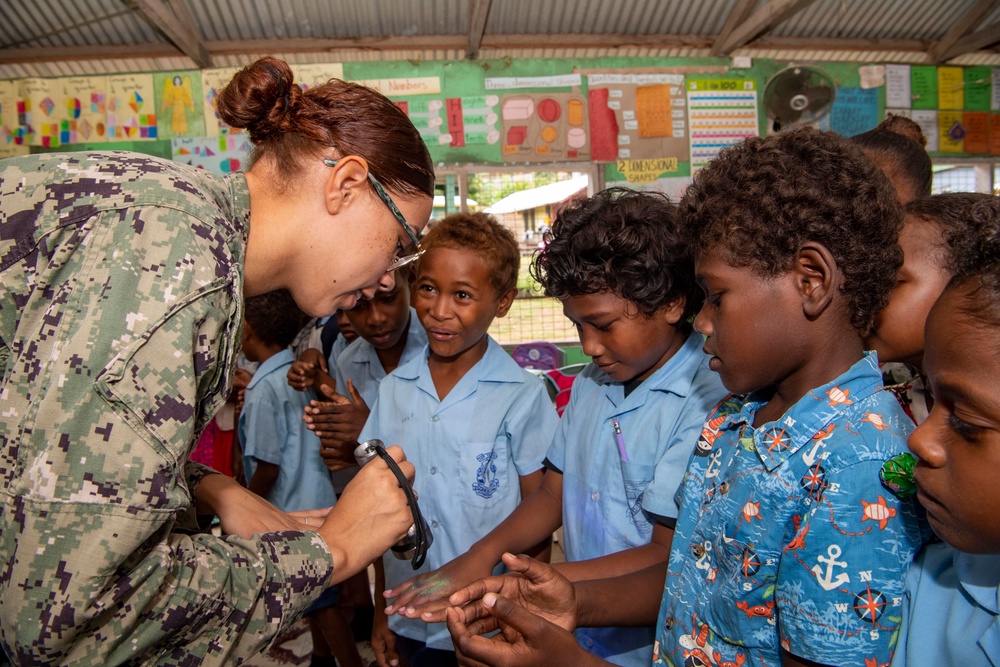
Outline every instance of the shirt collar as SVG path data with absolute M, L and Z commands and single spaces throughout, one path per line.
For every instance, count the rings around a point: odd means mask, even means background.
M 627 398 L 630 409 L 642 407 L 651 391 L 671 393 L 683 398 L 691 392 L 696 367 L 705 361 L 705 356 L 702 351 L 703 336 L 696 332 L 692 332 L 681 347 L 659 368 L 630 393 L 628 397 L 624 397 L 624 384 L 614 381 L 608 376 L 602 373 L 599 382 L 605 386 L 605 394 L 611 403 L 617 407 Z
M 867 352 L 864 357 L 853 365 L 843 374 L 831 382 L 809 392 L 797 402 L 777 421 L 764 424 L 754 430 L 755 448 L 767 470 L 772 470 L 783 463 L 816 436 L 821 436 L 825 428 L 852 405 L 869 397 L 883 386 L 875 352 Z M 739 413 L 732 415 L 720 426 L 720 430 L 738 427 L 743 424 L 752 424 L 756 412 L 767 403 L 767 399 L 756 393 L 750 393 Z
M 261 381 L 267 375 L 293 363 L 295 359 L 294 354 L 290 348 L 286 348 L 270 357 L 261 363 L 248 384 L 247 389 L 252 388 Z
M 510 358 L 500 345 L 487 334 L 488 347 L 483 356 L 468 373 L 477 372 L 479 382 L 502 382 L 523 383 L 526 378 L 525 371 L 513 363 L 504 363 L 504 357 Z M 425 345 L 422 354 L 418 355 L 419 360 L 401 366 L 394 372 L 397 377 L 408 380 L 416 380 L 423 372 L 430 379 L 428 361 L 430 350 L 429 345 Z
M 995 615 L 1000 614 L 1000 554 L 989 554 L 981 555 L 954 551 L 954 562 L 960 586 L 984 609 Z

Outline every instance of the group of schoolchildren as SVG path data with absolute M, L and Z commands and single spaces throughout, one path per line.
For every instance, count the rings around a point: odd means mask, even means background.
M 514 235 L 486 213 L 454 214 L 423 236 L 420 261 L 396 270 L 395 288 L 336 316 L 342 335 L 329 355 L 312 348 L 295 357 L 288 347 L 304 323 L 288 294 L 274 293 L 246 300 L 244 351 L 259 367 L 248 387 L 238 426 L 249 487 L 286 510 L 323 508 L 336 502 L 331 472 L 354 468 L 353 446 L 373 438 L 401 446 L 416 469 L 414 488 L 434 541 L 421 568 L 387 554 L 376 566 L 372 645 L 380 665 L 455 665 L 460 657 L 475 664 L 583 664 L 558 641 L 531 641 L 530 635 L 454 612 L 489 587 L 472 583 L 518 577 L 516 602 L 574 631 L 578 649 L 618 665 L 977 665 L 1000 664 L 1000 496 L 994 489 L 1000 462 L 1000 253 L 1000 209 L 995 196 L 968 194 L 930 196 L 930 162 L 903 118 L 851 139 L 810 129 L 791 130 L 728 148 L 698 173 L 678 205 L 659 194 L 611 188 L 560 212 L 531 263 L 532 274 L 563 307 L 592 363 L 576 378 L 567 410 L 558 418 L 541 380 L 519 366 L 486 332 L 495 318 L 505 316 L 515 296 L 520 257 Z M 332 611 L 339 591 L 332 589 L 311 609 L 319 664 L 360 664 L 345 618 Z M 548 539 L 561 526 L 566 561 L 543 569 L 513 552 L 547 558 Z M 556 579 L 576 596 L 545 595 Z M 498 627 L 503 631 L 485 640 L 469 630 Z

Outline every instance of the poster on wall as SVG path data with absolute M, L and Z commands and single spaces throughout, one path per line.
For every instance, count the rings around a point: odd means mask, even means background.
M 718 155 L 721 149 L 739 142 L 747 137 L 759 135 L 758 100 L 755 81 L 750 79 L 705 79 L 687 81 L 687 94 L 691 169 L 699 168 Z
M 339 63 L 296 63 L 290 64 L 294 77 L 294 82 L 299 85 L 305 90 L 311 87 L 325 83 L 332 78 L 343 79 L 343 65 Z
M 232 128 L 225 124 L 219 116 L 216 106 L 216 99 L 219 93 L 230 81 L 239 68 L 235 67 L 206 69 L 201 71 L 202 85 L 202 94 L 205 134 L 210 137 L 243 132 L 242 129 Z
M 221 175 L 226 175 L 240 170 L 245 167 L 247 157 L 252 147 L 248 135 L 244 134 L 227 134 L 214 137 L 199 137 L 177 138 L 171 140 L 171 155 L 173 160 Z
M 203 101 L 202 97 L 201 72 L 197 70 L 163 72 L 154 74 L 154 87 L 157 93 L 158 122 L 157 127 L 159 139 L 167 139 L 189 136 L 205 136 Z
M 640 160 L 663 158 L 675 158 L 680 161 L 688 161 L 687 100 L 683 74 L 648 74 L 596 73 L 588 75 L 588 103 L 591 115 L 590 125 L 593 147 L 593 159 L 601 161 Z
M 158 139 L 153 78 L 152 74 L 114 74 L 107 77 L 107 137 L 109 141 L 129 141 L 152 140 Z
M 30 150 L 26 144 L 19 144 L 14 141 L 18 128 L 18 95 L 16 82 L 9 80 L 0 80 L 0 158 L 11 157 L 17 155 L 27 154 Z
M 880 122 L 878 110 L 878 93 L 876 89 L 855 87 L 838 87 L 829 115 L 826 119 L 829 123 L 829 129 L 843 136 L 850 137 L 866 132 L 875 128 Z
M 60 122 L 60 131 L 59 138 L 60 144 L 92 144 L 107 141 L 107 76 L 87 76 L 85 77 L 69 77 L 62 80 L 62 104 L 63 116 Z
M 36 78 L 18 80 L 18 99 L 17 103 L 18 127 L 15 136 L 15 143 L 23 145 L 53 147 L 58 145 L 58 120 L 56 116 L 56 103 L 53 99 L 53 88 L 51 80 Z
M 499 101 L 501 126 L 500 137 L 502 155 L 505 162 L 535 162 L 577 160 L 589 160 L 591 156 L 587 117 L 587 100 L 581 93 L 515 93 L 501 96 Z

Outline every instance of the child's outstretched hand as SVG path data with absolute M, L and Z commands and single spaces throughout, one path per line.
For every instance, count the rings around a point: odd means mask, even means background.
M 476 558 L 474 553 L 470 551 L 454 559 L 437 570 L 421 574 L 384 591 L 385 598 L 392 601 L 386 605 L 386 614 L 396 613 L 412 618 L 418 618 L 428 623 L 444 621 L 451 594 L 479 579 L 489 576 L 495 563 Z
M 358 438 L 370 412 L 366 403 L 354 386 L 352 380 L 347 380 L 348 397 L 336 392 L 336 388 L 326 384 L 321 385 L 320 390 L 326 400 L 322 401 L 312 401 L 305 409 L 304 420 L 308 429 L 312 430 L 321 440 L 321 454 L 328 469 L 334 471 L 357 466 L 352 453 L 358 442 Z
M 316 378 L 319 373 L 328 373 L 327 362 L 320 350 L 309 348 L 302 353 L 297 360 L 293 362 L 287 374 L 288 385 L 299 391 L 305 391 L 313 387 Z

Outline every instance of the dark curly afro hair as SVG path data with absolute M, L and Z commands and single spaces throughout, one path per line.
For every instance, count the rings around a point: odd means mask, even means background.
M 253 329 L 254 334 L 264 342 L 271 345 L 289 346 L 302 328 L 309 320 L 309 316 L 299 309 L 290 293 L 286 290 L 282 289 L 246 298 L 244 317 L 246 321 Z
M 647 317 L 681 297 L 686 299 L 684 322 L 700 308 L 704 295 L 694 279 L 693 257 L 678 231 L 675 220 L 676 206 L 660 193 L 634 191 L 626 188 L 609 188 L 558 213 L 551 229 L 544 234 L 544 249 L 537 252 L 530 267 L 531 274 L 544 288 L 547 295 L 560 299 L 603 292 L 611 292 L 632 303 Z
M 995 229 L 995 222 L 991 217 L 991 207 L 995 202 L 995 196 L 982 193 L 946 193 L 926 197 L 909 202 L 904 208 L 905 215 L 904 224 L 935 224 L 940 230 L 940 262 L 942 267 L 953 275 L 978 252 L 978 246 L 985 229 L 989 229 L 992 223 Z
M 991 327 L 1000 327 L 1000 201 L 994 196 L 980 197 L 969 209 L 965 220 L 967 232 L 964 251 L 953 255 L 955 273 L 948 288 L 969 287 L 961 312 Z
M 764 138 L 751 138 L 724 151 L 698 173 L 678 206 L 679 227 L 697 255 L 719 248 L 732 266 L 749 268 L 763 277 L 773 277 L 792 269 L 800 246 L 809 241 L 820 243 L 830 251 L 843 277 L 841 288 L 853 327 L 863 336 L 871 331 L 877 314 L 885 307 L 903 258 L 897 239 L 902 223 L 902 210 L 889 179 L 850 141 L 833 133 L 800 127 Z

